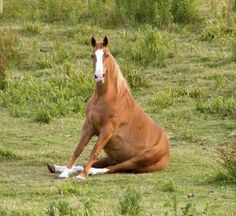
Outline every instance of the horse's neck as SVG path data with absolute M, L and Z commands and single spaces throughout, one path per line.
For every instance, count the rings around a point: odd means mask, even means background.
M 121 73 L 118 65 L 113 56 L 110 56 L 110 58 L 107 67 L 107 71 L 105 79 L 105 83 L 102 85 L 96 84 L 95 95 L 97 97 L 105 96 L 110 97 L 118 97 L 122 92 L 120 91 L 127 91 L 128 94 L 129 92 L 129 88 L 126 82 L 126 81 Z

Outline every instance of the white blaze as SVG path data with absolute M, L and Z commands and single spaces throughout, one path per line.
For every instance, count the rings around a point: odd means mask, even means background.
M 96 60 L 95 71 L 95 78 L 96 76 L 95 80 L 97 81 L 101 81 L 104 82 L 104 72 L 103 59 L 104 51 L 101 49 L 99 49 L 95 52 L 96 58 L 97 62 Z

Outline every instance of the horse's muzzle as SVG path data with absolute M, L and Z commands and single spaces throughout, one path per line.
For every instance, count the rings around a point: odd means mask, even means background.
M 94 76 L 96 83 L 104 83 L 105 74 L 102 74 L 102 76 L 100 75 L 96 75 Z

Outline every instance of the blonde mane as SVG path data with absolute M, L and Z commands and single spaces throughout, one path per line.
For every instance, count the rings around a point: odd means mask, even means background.
M 130 88 L 127 81 L 123 75 L 118 64 L 113 56 L 112 57 L 112 64 L 114 64 L 114 79 L 116 83 L 117 93 L 120 94 L 123 92 L 126 92 L 130 94 Z

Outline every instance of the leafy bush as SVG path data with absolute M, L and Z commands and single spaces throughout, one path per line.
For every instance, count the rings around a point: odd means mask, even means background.
M 236 143 L 232 143 L 232 144 L 226 147 L 224 147 L 218 148 L 218 154 L 220 158 L 219 164 L 220 163 L 222 169 L 218 172 L 217 180 L 221 181 L 225 181 L 236 182 Z
M 196 2 L 196 0 L 172 0 L 171 10 L 174 21 L 174 22 L 178 23 L 182 23 L 186 24 L 188 23 L 192 23 L 196 21 L 198 17 L 198 12 Z
M 166 59 L 172 55 L 173 55 L 173 49 L 174 47 L 172 42 L 169 38 L 162 35 L 157 29 L 150 26 L 145 27 L 142 32 L 140 29 L 137 33 L 136 33 L 132 43 L 130 43 L 130 45 L 125 52 L 128 57 L 140 64 L 146 63 L 147 64 L 152 62 L 153 63 L 160 65 L 162 65 Z
M 132 188 L 128 188 L 124 195 L 123 199 L 120 202 L 120 211 L 121 215 L 125 215 L 134 216 L 139 215 L 141 212 L 141 205 L 140 207 L 141 198 L 140 194 L 135 190 Z

